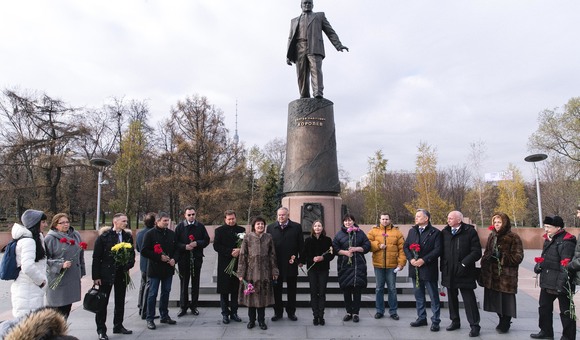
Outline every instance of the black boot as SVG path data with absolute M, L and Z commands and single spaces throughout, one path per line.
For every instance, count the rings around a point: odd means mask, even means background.
M 511 324 L 511 317 L 509 316 L 500 316 L 500 321 L 496 329 L 498 333 L 506 333 L 509 331 Z

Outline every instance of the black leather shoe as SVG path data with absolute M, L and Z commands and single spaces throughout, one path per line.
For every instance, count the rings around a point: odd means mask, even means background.
M 297 317 L 293 314 L 292 315 L 288 315 L 288 318 L 292 321 L 297 321 Z
M 232 314 L 231 316 L 230 314 L 230 319 L 237 322 L 242 322 L 242 319 L 236 314 Z
M 127 329 L 122 326 L 113 329 L 113 333 L 116 334 L 130 334 L 134 333 L 132 331 Z
M 107 340 L 109 339 L 107 335 L 105 334 L 107 333 L 98 333 L 98 339 L 101 340 Z
M 152 330 L 156 329 L 156 326 L 154 322 L 152 321 L 147 321 L 147 328 L 151 330 Z
M 553 335 L 549 335 L 543 331 L 541 331 L 539 332 L 534 334 L 530 334 L 530 337 L 534 339 L 553 339 Z
M 358 323 L 360 320 L 359 316 L 357 314 L 353 314 L 353 315 L 352 319 L 354 323 Z
M 275 321 L 274 322 L 279 320 L 283 318 L 282 317 L 281 315 L 273 315 L 275 316 L 271 317 L 271 321 Z
M 380 313 L 376 313 L 374 316 L 375 319 L 381 319 L 383 316 L 384 315 Z
M 313 320 L 313 325 L 317 326 L 318 324 L 319 326 L 319 318 L 315 317 Z
M 421 319 L 417 319 L 416 321 L 410 323 L 411 327 L 414 327 L 427 326 L 428 324 L 426 319 L 420 320 Z
M 343 317 L 343 321 L 346 321 L 344 322 L 352 320 L 352 316 L 351 314 L 347 314 Z
M 440 328 L 439 324 L 432 324 L 430 328 L 431 331 L 433 332 L 437 332 L 441 329 Z
M 199 314 L 199 312 L 197 308 L 191 308 L 191 310 L 192 314 L 198 316 Z
M 319 325 L 324 326 L 325 324 L 325 320 L 324 318 L 320 318 L 319 321 Z
M 447 327 L 446 328 L 447 331 L 452 331 L 456 330 L 460 328 L 460 323 L 457 323 L 453 322 Z
M 230 322 L 229 317 L 227 316 L 223 316 L 222 321 L 223 324 L 229 324 Z
M 480 327 L 478 326 L 474 326 L 473 328 L 472 326 L 470 333 L 469 332 L 469 337 L 478 337 L 480 334 Z
M 177 322 L 169 317 L 165 318 L 160 319 L 160 323 L 168 324 L 172 325 L 177 324 L 175 323 Z
M 394 320 L 398 320 L 401 318 L 397 315 L 399 314 L 393 314 L 389 316 L 391 317 L 389 318 L 392 318 Z
M 266 322 L 259 322 L 259 325 L 260 329 L 265 330 L 267 330 L 268 327 L 267 326 L 265 323 Z
M 249 323 L 248 321 L 247 328 L 250 329 L 251 329 L 255 327 L 255 323 L 254 321 L 250 321 Z
M 187 309 L 181 309 L 181 310 L 177 315 L 177 317 L 181 317 L 187 314 Z

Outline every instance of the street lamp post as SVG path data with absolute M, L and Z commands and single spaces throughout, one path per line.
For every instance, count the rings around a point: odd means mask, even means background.
M 541 198 L 539 180 L 539 172 L 536 163 L 545 160 L 548 156 L 545 154 L 533 154 L 528 156 L 523 159 L 527 162 L 531 162 L 533 164 L 535 172 L 535 178 L 536 182 L 538 207 L 539 221 L 539 226 L 543 228 L 542 221 L 542 217 Z
M 101 209 L 100 205 L 101 201 L 101 188 L 103 184 L 108 184 L 102 180 L 102 176 L 104 168 L 111 165 L 113 163 L 107 159 L 99 158 L 94 158 L 90 160 L 91 164 L 99 168 L 98 177 L 97 203 L 96 220 L 96 230 L 99 230 L 100 224 L 100 213 Z

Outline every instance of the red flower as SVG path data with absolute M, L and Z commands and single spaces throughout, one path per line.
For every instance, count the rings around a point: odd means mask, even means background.
M 79 244 L 80 248 L 83 248 L 81 249 L 86 250 L 88 246 L 89 245 L 85 242 L 80 242 Z
M 189 239 L 191 242 L 195 241 L 195 239 L 194 235 L 189 235 Z
M 64 237 L 60 239 L 60 243 L 68 243 L 67 238 Z
M 571 259 L 570 258 L 566 258 L 562 260 L 561 260 L 560 264 L 565 267 L 567 266 Z
M 418 243 L 414 243 L 409 246 L 409 249 L 413 251 L 418 252 L 420 251 L 420 245 Z
M 495 231 L 495 227 L 492 225 L 491 224 L 488 228 L 488 230 L 493 231 Z
M 540 263 L 544 262 L 544 258 L 542 257 L 535 257 L 534 259 L 535 263 Z
M 75 245 L 75 241 L 76 240 L 72 239 L 70 240 L 69 241 L 70 246 L 71 245 Z
M 162 254 L 163 252 L 162 248 L 160 244 L 155 244 L 154 247 L 154 252 L 157 254 Z
M 446 295 L 446 293 L 442 291 L 438 294 L 440 294 L 440 296 L 445 297 Z

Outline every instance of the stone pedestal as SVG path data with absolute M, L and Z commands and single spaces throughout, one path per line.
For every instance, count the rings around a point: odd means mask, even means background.
M 288 208 L 290 213 L 290 219 L 301 223 L 305 234 L 310 232 L 312 222 L 316 219 L 322 219 L 327 233 L 331 238 L 335 233 L 335 228 L 340 225 L 342 201 L 339 196 L 340 190 L 336 150 L 336 139 L 334 119 L 333 104 L 329 99 L 297 99 L 289 104 L 287 135 L 286 161 L 284 173 L 284 197 L 281 204 Z

